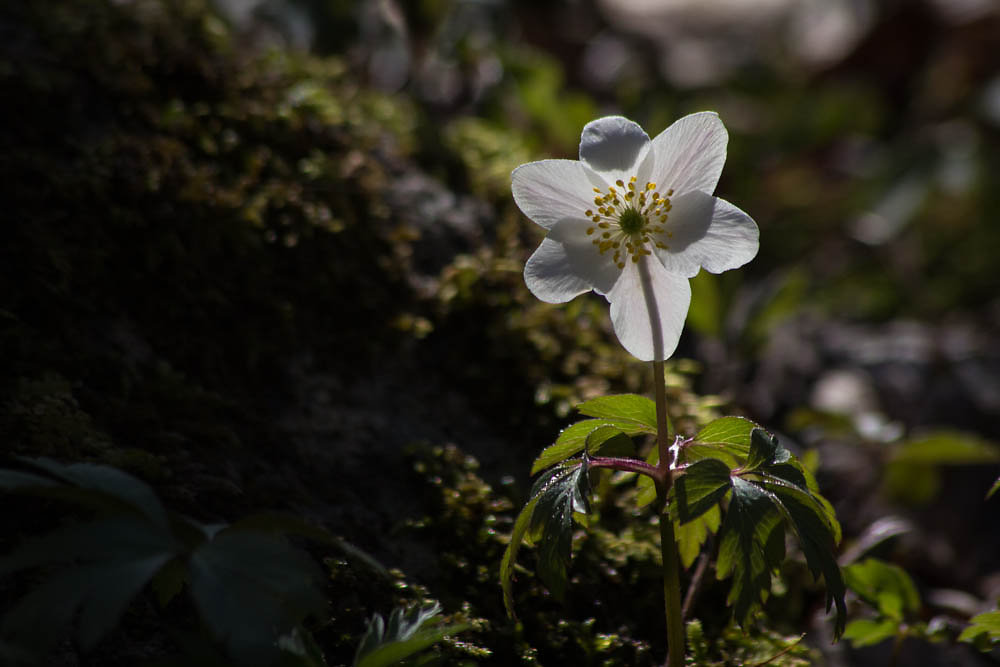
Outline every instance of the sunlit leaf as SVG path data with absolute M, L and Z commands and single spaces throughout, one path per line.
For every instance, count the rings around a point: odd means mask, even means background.
M 941 488 L 941 475 L 936 466 L 925 464 L 913 464 L 901 462 L 891 462 L 885 469 L 883 476 L 883 483 L 886 494 L 894 500 L 913 506 L 920 506 L 930 504 L 938 495 Z
M 718 277 L 706 271 L 701 271 L 689 281 L 692 293 L 691 304 L 687 318 L 687 324 L 693 329 L 705 335 L 716 337 L 720 336 L 722 332 L 723 313 L 722 300 L 718 284 Z
M 857 648 L 878 644 L 895 636 L 899 631 L 899 624 L 891 619 L 874 620 L 870 619 L 857 619 L 848 624 L 844 632 L 843 637 L 848 640 Z
M 715 420 L 704 427 L 691 442 L 684 445 L 681 450 L 681 462 L 689 463 L 708 458 L 717 458 L 733 469 L 744 464 L 748 457 L 751 443 L 751 434 L 758 425 L 748 419 L 730 416 Z
M 655 403 L 650 399 L 644 396 L 633 394 L 623 394 L 619 395 L 603 396 L 586 401 L 577 406 L 577 410 L 582 414 L 591 417 L 629 424 L 651 430 L 650 432 L 656 432 L 656 412 Z
M 984 650 L 988 650 L 990 644 L 995 644 L 1000 643 L 1000 611 L 990 611 L 973 616 L 970 620 L 970 625 L 962 631 L 958 639 L 964 642 L 973 642 L 980 643 L 982 636 L 989 641 L 983 643 Z
M 636 506 L 640 508 L 652 503 L 657 497 L 657 491 L 655 483 L 653 479 L 646 475 L 639 475 L 637 482 Z M 658 448 L 653 447 L 647 456 L 646 462 L 654 466 L 658 464 L 659 460 L 659 453 Z
M 633 436 L 643 433 L 655 432 L 655 428 L 629 421 L 619 421 L 603 419 L 588 419 L 576 423 L 562 431 L 554 444 L 544 449 L 534 462 L 531 471 L 533 475 L 555 464 L 581 453 L 587 445 L 587 439 L 596 429 L 607 426 L 613 427 L 628 436 Z
M 717 532 L 721 524 L 721 511 L 719 505 L 714 505 L 696 519 L 683 524 L 678 521 L 674 521 L 675 537 L 677 542 L 679 555 L 684 568 L 690 568 L 699 555 L 702 547 L 709 535 Z
M 457 625 L 437 627 L 425 627 L 440 611 L 440 605 L 435 604 L 415 607 L 406 612 L 401 608 L 394 609 L 387 624 L 380 615 L 376 614 L 370 619 L 365 633 L 355 655 L 354 667 L 386 667 L 394 665 L 442 640 L 446 636 L 456 634 L 466 629 L 467 625 Z
M 972 434 L 955 431 L 940 431 L 906 441 L 897 447 L 891 458 L 892 463 L 947 465 L 961 465 L 1000 462 L 1000 446 Z
M 905 614 L 912 615 L 919 612 L 921 605 L 920 598 L 915 585 L 909 575 L 901 567 L 873 558 L 868 558 L 861 562 L 852 564 L 844 569 L 845 584 L 860 597 L 882 614 L 897 621 L 903 620 Z

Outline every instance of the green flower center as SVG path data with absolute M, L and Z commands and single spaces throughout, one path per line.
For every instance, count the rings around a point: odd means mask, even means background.
M 622 212 L 619 218 L 619 225 L 622 232 L 630 236 L 637 234 L 642 230 L 646 223 L 645 217 L 632 207 L 628 207 Z
M 651 254 L 648 246 L 670 249 L 660 238 L 670 238 L 672 233 L 663 229 L 672 206 L 669 197 L 674 194 L 672 189 L 667 190 L 666 196 L 661 196 L 652 182 L 647 182 L 641 190 L 635 187 L 636 177 L 632 177 L 627 185 L 620 179 L 616 183 L 621 192 L 614 186 L 609 186 L 606 193 L 594 187 L 596 211 L 588 208 L 584 214 L 596 224 L 585 231 L 588 236 L 594 236 L 592 241 L 601 255 L 613 251 L 613 262 L 622 270 L 629 257 L 636 264 L 642 256 Z

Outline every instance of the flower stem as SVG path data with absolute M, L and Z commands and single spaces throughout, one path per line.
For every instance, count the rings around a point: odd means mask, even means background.
M 662 556 L 664 599 L 668 648 L 668 655 L 665 666 L 674 667 L 683 667 L 685 650 L 683 620 L 681 605 L 678 550 L 668 506 L 668 499 L 673 480 L 670 470 L 672 455 L 667 424 L 664 365 L 663 361 L 653 361 L 657 429 L 657 442 L 659 457 L 658 467 L 662 472 L 661 481 L 656 485 L 660 517 L 661 552 Z

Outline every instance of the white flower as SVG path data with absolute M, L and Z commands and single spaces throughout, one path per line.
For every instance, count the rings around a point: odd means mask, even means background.
M 524 269 L 525 283 L 536 297 L 550 303 L 563 303 L 591 289 L 609 299 L 615 333 L 626 350 L 643 361 L 667 359 L 675 350 L 690 303 L 690 280 L 702 267 L 714 274 L 746 264 L 757 254 L 759 230 L 749 215 L 725 200 L 712 196 L 725 162 L 728 135 L 718 115 L 712 112 L 699 112 L 679 119 L 651 141 L 639 125 L 618 115 L 589 122 L 582 131 L 579 161 L 550 159 L 521 165 L 511 173 L 514 200 L 525 215 L 549 232 Z

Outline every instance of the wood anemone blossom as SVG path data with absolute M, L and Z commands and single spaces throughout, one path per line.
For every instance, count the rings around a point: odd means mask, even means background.
M 759 228 L 745 212 L 713 194 L 725 161 L 728 135 L 717 113 L 701 112 L 683 117 L 651 140 L 637 123 L 616 115 L 593 120 L 583 128 L 578 160 L 549 159 L 522 165 L 512 172 L 512 195 L 523 213 L 548 233 L 523 270 L 526 284 L 536 297 L 550 303 L 564 303 L 592 289 L 610 302 L 614 332 L 627 351 L 642 361 L 661 361 L 673 355 L 680 336 L 691 298 L 689 280 L 702 268 L 715 274 L 744 265 L 758 253 Z

